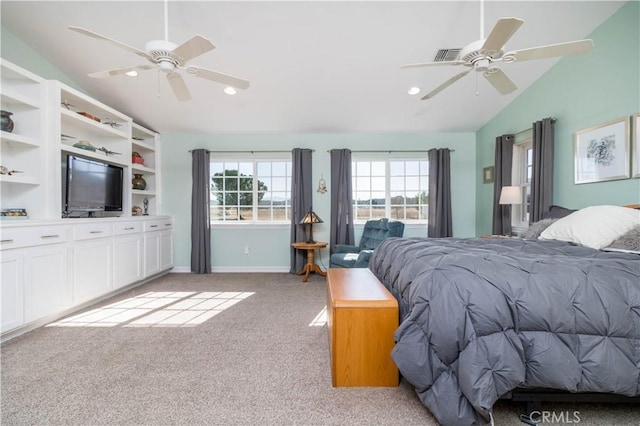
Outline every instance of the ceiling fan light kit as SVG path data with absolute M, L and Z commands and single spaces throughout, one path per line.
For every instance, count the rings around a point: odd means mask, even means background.
M 421 98 L 422 101 L 431 98 L 466 75 L 473 70 L 482 74 L 485 79 L 502 95 L 506 95 L 515 91 L 517 87 L 495 63 L 502 62 L 506 64 L 516 62 L 556 57 L 583 53 L 589 51 L 593 46 L 593 41 L 589 39 L 572 41 L 563 43 L 505 52 L 504 46 L 524 22 L 522 19 L 511 17 L 503 17 L 498 20 L 487 38 L 483 38 L 484 5 L 481 1 L 481 39 L 473 42 L 460 49 L 458 54 L 453 60 L 441 53 L 458 49 L 441 49 L 433 62 L 416 63 L 404 65 L 400 68 L 415 68 L 437 66 L 464 66 L 470 68 L 452 77 Z
M 168 41 L 168 4 L 165 0 L 165 40 L 151 40 L 146 43 L 144 51 L 82 27 L 70 26 L 69 29 L 84 35 L 104 41 L 135 54 L 149 61 L 151 65 L 144 64 L 118 68 L 89 74 L 92 78 L 104 78 L 124 74 L 132 76 L 137 74 L 137 70 L 147 70 L 156 68 L 165 73 L 168 82 L 174 94 L 179 101 L 188 101 L 191 96 L 184 80 L 178 70 L 184 70 L 191 75 L 238 89 L 247 89 L 250 84 L 247 80 L 197 66 L 186 66 L 187 62 L 196 57 L 215 49 L 215 47 L 211 41 L 200 35 L 196 35 L 179 45 Z

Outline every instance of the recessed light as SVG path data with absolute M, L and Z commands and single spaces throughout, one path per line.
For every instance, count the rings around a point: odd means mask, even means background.
M 138 76 L 138 75 L 137 71 L 133 70 L 125 73 L 127 76 L 134 77 Z
M 229 86 L 224 89 L 224 92 L 229 95 L 235 95 L 237 93 L 235 88 Z
M 419 87 L 413 86 L 415 87 L 412 87 L 408 90 L 408 94 L 411 95 L 415 95 L 419 93 L 420 93 L 421 89 Z

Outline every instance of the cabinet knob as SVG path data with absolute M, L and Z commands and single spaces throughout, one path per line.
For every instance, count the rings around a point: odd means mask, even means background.
M 10 243 L 15 241 L 12 239 L 2 239 L 4 240 L 0 240 L 0 243 Z
M 90 234 L 99 234 L 103 232 L 102 230 L 97 230 L 99 231 L 90 231 Z
M 53 238 L 57 238 L 61 236 L 56 234 L 55 235 L 53 234 L 51 235 L 42 235 L 41 238 L 44 239 Z

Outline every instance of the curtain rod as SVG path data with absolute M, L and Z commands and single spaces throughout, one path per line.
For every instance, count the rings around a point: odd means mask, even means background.
M 532 127 L 528 127 L 530 128 L 525 129 L 513 134 L 513 136 L 517 136 L 524 133 L 531 131 L 532 131 Z M 558 120 L 555 118 L 551 118 L 552 122 L 556 123 L 555 122 Z
M 424 153 L 429 151 L 429 149 L 425 150 L 351 150 L 351 152 L 360 153 L 414 153 Z M 454 149 L 450 149 L 449 148 L 450 152 L 455 152 L 455 150 Z M 335 150 L 328 150 L 327 152 L 331 152 Z
M 289 150 L 207 150 L 208 153 L 252 153 L 250 154 L 259 153 L 290 153 L 293 151 Z M 315 152 L 314 148 L 310 151 Z M 193 150 L 189 150 L 188 152 L 193 152 Z

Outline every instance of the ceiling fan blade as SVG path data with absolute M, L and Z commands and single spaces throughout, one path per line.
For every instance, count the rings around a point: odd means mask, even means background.
M 189 73 L 193 74 L 198 77 L 207 79 L 216 82 L 231 86 L 238 89 L 246 89 L 250 86 L 250 82 L 246 80 L 236 77 L 228 75 L 215 71 L 200 67 L 194 66 L 190 66 L 186 68 Z
M 473 68 L 467 70 L 454 76 L 421 98 L 421 100 L 425 100 L 429 99 L 433 97 L 441 91 L 455 82 L 468 74 Z
M 432 66 L 450 65 L 452 66 L 459 65 L 463 65 L 467 62 L 459 60 L 454 60 L 456 61 L 444 61 L 434 62 L 416 63 L 403 65 L 400 67 L 401 69 L 412 68 Z
M 483 75 L 496 90 L 503 95 L 505 95 L 517 90 L 517 86 L 511 81 L 501 69 L 495 67 L 486 71 Z
M 180 57 L 186 62 L 196 57 L 215 49 L 215 47 L 212 42 L 205 38 L 199 35 L 195 35 L 190 39 L 173 49 L 172 53 Z
M 517 18 L 505 17 L 499 19 L 486 39 L 481 49 L 481 52 L 490 56 L 495 54 L 500 51 L 505 44 L 509 40 L 524 21 Z
M 144 58 L 149 60 L 153 60 L 151 56 L 146 52 L 118 41 L 114 40 L 110 38 L 87 29 L 79 27 L 71 26 L 68 28 L 78 33 L 98 39 L 106 41 L 114 45 L 138 55 Z
M 175 71 L 171 73 L 167 74 L 167 78 L 170 85 L 176 97 L 179 101 L 187 101 L 191 99 L 190 93 L 181 75 Z
M 140 65 L 136 66 L 132 66 L 124 67 L 102 71 L 92 73 L 88 74 L 89 77 L 96 78 L 101 78 L 114 76 L 124 74 L 131 71 L 138 70 L 147 70 L 155 67 L 152 65 Z
M 580 40 L 544 46 L 540 46 L 526 49 L 518 50 L 505 54 L 505 62 L 508 57 L 513 56 L 513 61 L 519 62 L 523 61 L 548 58 L 583 53 L 589 51 L 594 45 L 592 39 L 587 39 L 583 40 Z

